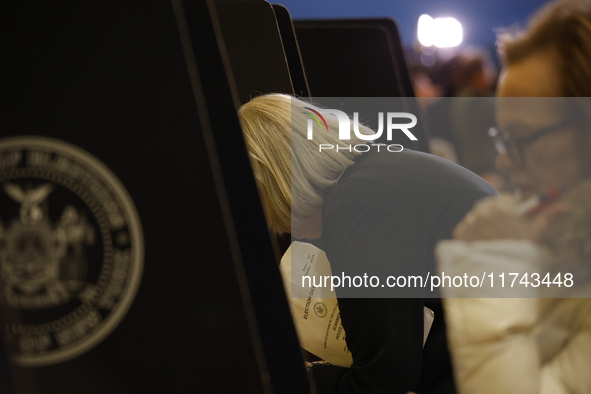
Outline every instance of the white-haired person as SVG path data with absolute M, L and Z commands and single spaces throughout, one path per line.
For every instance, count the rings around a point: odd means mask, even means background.
M 381 275 L 409 272 L 423 274 L 434 269 L 434 247 L 439 240 L 450 238 L 452 229 L 478 199 L 496 194 L 493 187 L 471 172 L 451 162 L 429 154 L 405 149 L 372 149 L 365 154 L 347 147 L 369 143 L 353 134 L 350 140 L 339 141 L 339 125 L 335 116 L 324 115 L 328 127 L 314 127 L 313 139 L 307 139 L 308 114 L 321 109 L 294 97 L 278 94 L 271 94 L 255 98 L 241 107 L 239 114 L 247 147 L 269 225 L 276 234 L 291 233 L 295 238 L 319 241 L 331 264 L 332 274 L 336 276 Z M 348 368 L 318 364 L 311 367 L 318 393 L 403 393 L 414 390 L 424 393 L 455 394 L 445 334 L 445 321 L 439 299 L 426 299 L 419 288 L 420 296 L 412 298 L 364 297 L 353 289 L 337 288 L 336 292 L 348 348 L 352 354 L 353 364 Z M 435 319 L 423 348 L 423 333 L 424 305 L 434 310 Z M 338 146 L 342 149 L 319 149 L 319 144 Z M 360 125 L 360 131 L 366 135 L 374 132 Z
M 446 289 L 444 304 L 457 387 L 460 393 L 571 394 L 591 393 L 591 58 L 591 0 L 564 0 L 549 3 L 536 14 L 524 32 L 517 35 L 504 34 L 500 38 L 500 52 L 504 65 L 498 89 L 497 128 L 493 134 L 499 153 L 497 165 L 509 174 L 518 193 L 484 200 L 469 213 L 455 229 L 453 241 L 444 241 L 436 248 L 440 269 L 449 275 L 461 275 L 479 272 L 495 273 L 493 286 L 487 283 L 486 294 L 480 289 Z M 504 288 L 499 275 L 505 275 Z

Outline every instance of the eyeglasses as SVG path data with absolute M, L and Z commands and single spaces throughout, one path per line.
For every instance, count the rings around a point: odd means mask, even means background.
M 524 146 L 530 145 L 546 135 L 558 131 L 564 130 L 564 128 L 574 123 L 574 119 L 570 118 L 556 125 L 540 129 L 535 133 L 527 137 L 520 138 L 512 137 L 506 132 L 501 132 L 495 127 L 491 127 L 488 132 L 489 136 L 492 137 L 497 153 L 502 155 L 507 154 L 512 161 L 519 167 L 525 167 L 525 161 Z

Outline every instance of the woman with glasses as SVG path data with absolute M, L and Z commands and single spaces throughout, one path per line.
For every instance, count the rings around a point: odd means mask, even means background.
M 485 274 L 486 281 L 482 289 L 444 289 L 444 304 L 448 319 L 448 337 L 459 393 L 489 393 L 591 393 L 591 77 L 591 0 L 564 0 L 551 3 L 538 12 L 523 34 L 500 36 L 500 52 L 504 65 L 498 89 L 497 127 L 490 130 L 498 153 L 497 166 L 509 174 L 516 190 L 516 194 L 486 199 L 475 206 L 454 230 L 454 240 L 441 242 L 437 247 L 438 267 L 448 275 Z

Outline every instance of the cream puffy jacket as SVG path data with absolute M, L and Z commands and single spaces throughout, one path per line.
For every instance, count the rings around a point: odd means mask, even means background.
M 584 270 L 574 273 L 575 286 L 569 289 L 568 298 L 537 298 L 566 294 L 550 293 L 544 286 L 508 289 L 512 276 L 505 276 L 505 288 L 501 287 L 499 275 L 503 273 L 519 273 L 518 280 L 524 275 L 542 271 L 549 266 L 550 255 L 538 245 L 527 241 L 501 240 L 465 243 L 461 241 L 446 241 L 439 244 L 437 250 L 440 273 L 451 276 L 475 275 L 486 278 L 484 286 L 476 289 L 468 287 L 441 288 L 444 297 L 455 297 L 444 299 L 448 329 L 448 339 L 453 361 L 458 392 L 464 394 L 534 394 L 591 393 L 591 302 L 589 280 Z M 491 273 L 495 282 L 490 287 Z

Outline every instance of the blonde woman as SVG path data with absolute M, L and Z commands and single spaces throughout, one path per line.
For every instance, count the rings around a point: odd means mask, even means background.
M 277 234 L 290 233 L 296 238 L 314 240 L 327 254 L 334 275 L 361 276 L 365 274 L 379 276 L 384 282 L 387 275 L 415 273 L 424 275 L 433 268 L 433 251 L 436 241 L 450 237 L 454 226 L 478 199 L 496 193 L 492 187 L 474 174 L 446 160 L 425 153 L 372 146 L 366 154 L 346 147 L 353 145 L 372 145 L 368 137 L 339 141 L 337 131 L 339 126 L 336 117 L 325 115 L 326 127 L 314 127 L 312 141 L 307 138 L 308 113 L 321 112 L 320 108 L 290 96 L 274 94 L 255 98 L 240 109 L 239 114 L 252 164 L 269 225 Z M 392 298 L 387 288 L 336 288 L 347 345 L 352 354 L 353 365 L 349 368 L 318 364 L 311 369 L 319 393 L 404 393 L 413 389 L 425 393 L 455 393 L 446 342 L 444 317 L 438 299 L 424 299 L 421 289 L 415 298 Z M 423 305 L 435 311 L 435 320 L 423 349 Z M 367 135 L 374 133 L 360 125 L 360 133 Z M 340 148 L 319 150 L 319 144 Z

